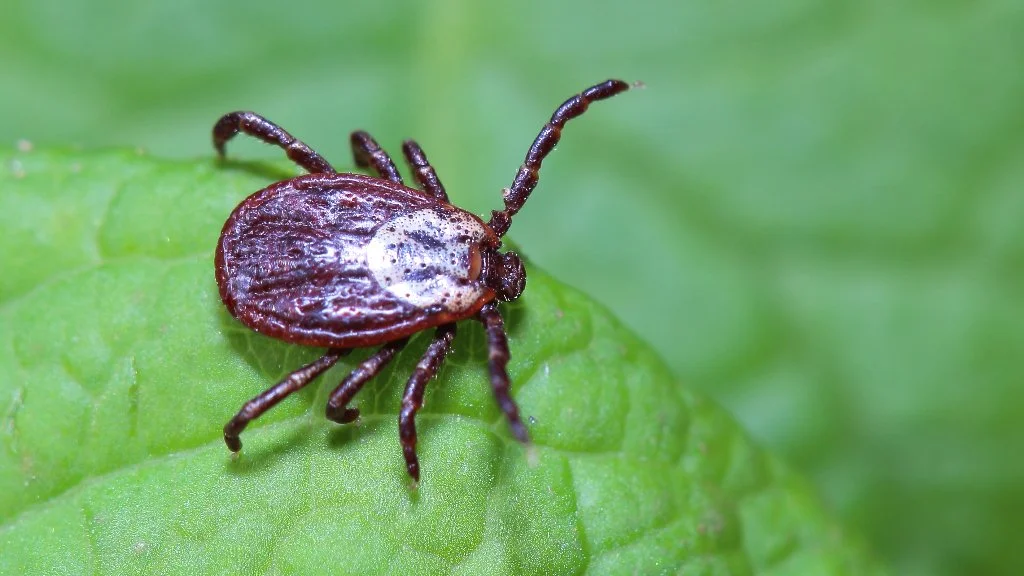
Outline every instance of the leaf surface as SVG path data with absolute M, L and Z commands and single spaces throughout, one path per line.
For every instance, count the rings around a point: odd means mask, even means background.
M 535 440 L 535 459 L 511 438 L 487 388 L 483 334 L 477 326 L 464 322 L 443 370 L 430 387 L 419 420 L 422 484 L 410 489 L 398 444 L 396 420 L 402 387 L 426 341 L 421 337 L 356 398 L 363 415 L 358 425 L 336 426 L 322 416 L 327 393 L 366 352 L 355 355 L 251 425 L 240 457 L 233 458 L 222 443 L 221 426 L 244 401 L 318 353 L 258 336 L 231 319 L 218 299 L 211 256 L 221 223 L 235 204 L 267 181 L 264 167 L 155 160 L 132 153 L 75 153 L 39 150 L 4 155 L 0 191 L 6 277 L 0 296 L 0 394 L 5 401 L 0 429 L 0 574 L 258 573 L 286 574 L 509 573 L 865 574 L 878 571 L 870 556 L 826 514 L 805 484 L 756 447 L 717 406 L 678 383 L 658 357 L 596 303 L 531 266 L 529 287 L 521 300 L 505 309 L 513 357 L 514 392 Z

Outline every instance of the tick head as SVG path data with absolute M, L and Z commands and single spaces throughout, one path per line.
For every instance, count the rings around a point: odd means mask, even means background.
M 498 300 L 505 301 L 512 301 L 518 298 L 524 290 L 526 283 L 526 270 L 521 260 L 516 253 L 512 252 L 501 254 L 494 252 L 488 252 L 484 254 L 482 275 L 485 285 L 496 291 Z

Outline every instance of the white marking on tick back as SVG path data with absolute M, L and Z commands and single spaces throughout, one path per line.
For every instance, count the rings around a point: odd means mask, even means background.
M 367 265 L 377 283 L 395 296 L 417 307 L 440 305 L 450 311 L 456 312 L 468 308 L 482 296 L 484 288 L 481 282 L 469 280 L 471 246 L 478 244 L 485 238 L 486 232 L 482 224 L 467 214 L 456 212 L 443 213 L 433 209 L 423 209 L 400 216 L 380 225 L 366 248 Z

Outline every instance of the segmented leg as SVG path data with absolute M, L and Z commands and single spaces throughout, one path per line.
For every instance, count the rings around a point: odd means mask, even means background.
M 515 176 L 512 186 L 504 194 L 504 210 L 494 211 L 488 225 L 500 237 L 504 235 L 510 226 L 511 219 L 522 207 L 537 184 L 541 165 L 544 159 L 556 145 L 561 137 L 561 132 L 566 122 L 582 114 L 588 107 L 591 102 L 608 98 L 629 89 L 630 85 L 620 80 L 609 80 L 589 88 L 565 101 L 554 113 L 549 122 L 545 124 L 531 146 L 522 165 Z
M 421 147 L 413 140 L 407 140 L 403 143 L 402 150 L 414 177 L 423 190 L 441 201 L 448 202 L 448 197 L 445 190 L 436 173 L 426 157 Z
M 417 482 L 419 481 L 419 466 L 416 450 L 417 436 L 415 424 L 416 413 L 422 407 L 425 390 L 430 379 L 437 374 L 456 332 L 456 324 L 444 324 L 437 329 L 433 340 L 417 365 L 408 382 L 403 398 L 399 419 L 399 435 L 409 475 Z
M 299 390 L 308 384 L 318 376 L 333 366 L 341 356 L 346 355 L 351 350 L 334 348 L 329 350 L 321 358 L 291 373 L 283 380 L 246 403 L 241 409 L 224 427 L 224 439 L 229 449 L 234 452 L 241 450 L 240 434 L 252 420 L 257 418 L 293 392 Z
M 498 404 L 508 420 L 513 435 L 520 441 L 524 443 L 529 443 L 529 437 L 526 429 L 520 418 L 518 407 L 510 394 L 510 381 L 507 371 L 507 365 L 510 357 L 506 333 L 504 327 L 503 320 L 498 309 L 497 302 L 492 301 L 481 309 L 477 317 L 484 325 L 487 337 L 489 350 L 489 367 L 491 384 Z
M 290 159 L 311 173 L 331 173 L 335 172 L 331 164 L 301 141 L 296 139 L 285 130 L 263 117 L 253 112 L 240 111 L 227 114 L 219 119 L 213 129 L 213 144 L 221 157 L 225 156 L 225 143 L 232 138 L 240 131 L 283 149 Z
M 403 185 L 403 181 L 394 163 L 390 157 L 366 131 L 354 131 L 350 137 L 354 160 L 357 166 L 361 168 L 371 167 L 380 178 L 388 179 Z
M 365 360 L 344 379 L 332 393 L 327 403 L 326 414 L 327 418 L 338 423 L 349 423 L 359 418 L 359 410 L 355 408 L 347 408 L 348 404 L 364 385 L 381 371 L 408 342 L 408 337 L 386 344 Z

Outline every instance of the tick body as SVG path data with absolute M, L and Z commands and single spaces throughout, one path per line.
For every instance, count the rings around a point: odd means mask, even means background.
M 247 111 L 225 114 L 214 126 L 212 141 L 222 156 L 225 142 L 241 131 L 284 149 L 308 174 L 272 184 L 247 198 L 232 212 L 223 228 L 216 252 L 215 269 L 221 298 L 231 314 L 256 332 L 297 344 L 327 348 L 325 354 L 246 403 L 224 428 L 225 442 L 233 452 L 241 449 L 239 434 L 252 420 L 329 369 L 353 348 L 380 346 L 336 387 L 328 399 L 326 416 L 343 424 L 357 419 L 359 410 L 347 406 L 362 386 L 382 370 L 417 332 L 434 328 L 434 336 L 407 383 L 399 416 L 399 436 L 409 475 L 419 481 L 415 416 L 422 404 L 427 381 L 437 373 L 456 333 L 456 321 L 470 318 L 482 323 L 488 338 L 490 385 L 515 437 L 525 444 L 530 440 L 511 395 L 507 368 L 509 350 L 498 303 L 517 299 L 525 288 L 526 271 L 514 252 L 499 252 L 504 234 L 538 182 L 540 164 L 558 142 L 564 123 L 584 112 L 590 103 L 626 91 L 631 85 L 612 79 L 576 94 L 560 106 L 532 144 L 510 188 L 504 191 L 504 209 L 492 212 L 489 222 L 450 204 L 445 190 L 421 148 L 413 141 L 405 141 L 402 150 L 420 190 L 406 186 L 392 160 L 365 131 L 353 132 L 351 142 L 356 166 L 372 169 L 373 176 L 338 172 L 315 151 L 263 117 Z

